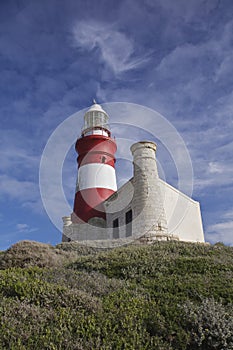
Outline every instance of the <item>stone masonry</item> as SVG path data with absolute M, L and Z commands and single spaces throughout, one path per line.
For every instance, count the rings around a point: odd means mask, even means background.
M 159 183 L 158 171 L 155 157 L 156 151 L 156 144 L 152 142 L 143 141 L 133 144 L 131 147 L 131 151 L 133 155 L 134 176 L 133 180 L 134 190 L 134 194 L 132 206 L 133 208 L 134 217 L 139 219 L 134 221 L 134 232 L 144 232 L 143 238 L 148 241 L 156 239 L 157 235 L 162 236 L 168 234 L 167 229 L 167 223 L 165 215 L 161 193 Z

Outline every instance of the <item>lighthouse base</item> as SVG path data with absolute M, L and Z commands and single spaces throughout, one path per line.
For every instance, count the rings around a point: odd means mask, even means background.
M 168 234 L 166 229 L 163 230 L 157 225 L 152 226 L 147 232 L 143 232 L 142 234 L 138 234 L 138 229 L 136 233 L 134 229 L 131 235 L 127 235 L 128 230 L 127 226 L 119 228 L 117 238 L 113 227 L 107 227 L 106 221 L 98 217 L 90 219 L 88 223 L 84 223 L 80 224 L 71 222 L 71 216 L 63 217 L 63 231 L 62 242 L 67 242 L 76 241 L 85 244 L 98 247 L 112 247 L 126 244 L 137 243 L 150 244 L 157 240 L 161 241 L 179 240 L 179 237 L 174 235 Z
M 62 242 L 69 242 L 74 241 L 78 242 L 82 244 L 98 248 L 111 248 L 128 244 L 151 244 L 156 241 L 179 241 L 179 237 L 177 236 L 164 233 L 163 234 L 153 231 L 148 232 L 140 237 L 138 236 L 123 237 L 114 239 L 112 233 L 112 228 L 103 227 L 90 225 L 91 224 L 75 224 L 67 219 L 71 217 L 63 217 L 64 224 L 63 231 Z
M 110 230 L 106 228 L 106 221 L 100 218 L 93 218 L 87 223 L 77 224 L 79 223 L 72 223 L 71 218 L 72 217 L 64 217 L 63 220 L 64 223 L 63 228 L 63 233 L 62 240 L 63 242 L 76 241 L 84 241 L 89 240 L 93 241 L 98 240 L 104 240 L 111 239 L 110 232 Z

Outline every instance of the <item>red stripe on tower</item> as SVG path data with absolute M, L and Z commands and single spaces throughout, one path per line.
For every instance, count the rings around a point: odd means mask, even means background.
M 99 104 L 94 101 L 94 103 L 84 115 L 84 125 L 81 136 L 77 141 L 75 147 L 78 154 L 77 163 L 78 161 L 78 173 L 75 198 L 74 203 L 74 207 L 72 215 L 72 222 L 80 223 L 81 222 L 88 222 L 88 220 L 94 217 L 106 218 L 103 203 L 109 196 L 117 190 L 115 170 L 115 153 L 117 148 L 115 140 L 111 137 L 111 133 L 109 129 L 108 122 L 109 117 Z

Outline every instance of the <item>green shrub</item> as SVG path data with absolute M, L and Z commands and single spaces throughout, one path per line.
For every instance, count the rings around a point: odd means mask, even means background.
M 69 261 L 73 260 L 78 256 L 74 252 L 70 253 L 60 250 L 56 249 L 50 245 L 42 243 L 30 241 L 22 241 L 15 244 L 2 254 L 0 258 L 0 269 L 4 269 L 12 267 L 22 267 L 22 268 L 34 266 L 43 267 L 59 266 L 63 265 L 65 261 Z
M 190 342 L 191 349 L 197 349 L 210 350 L 214 349 L 219 350 L 233 350 L 233 309 L 232 304 L 224 306 L 223 304 L 212 299 L 204 299 L 201 304 L 197 305 L 188 300 L 182 307 L 184 311 L 184 316 L 185 323 L 184 325 L 190 332 L 191 337 Z
M 208 245 L 174 242 L 157 242 L 150 246 L 131 245 L 107 250 L 100 250 L 74 243 L 63 243 L 55 247 L 34 242 L 20 242 L 0 255 L 0 349 L 22 350 L 27 349 L 60 349 L 64 350 L 87 349 L 177 350 L 215 349 L 230 350 L 232 346 L 233 262 L 233 249 L 222 245 Z

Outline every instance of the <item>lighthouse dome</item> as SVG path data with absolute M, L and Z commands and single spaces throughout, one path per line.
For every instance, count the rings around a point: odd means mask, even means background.
M 92 134 L 101 134 L 107 136 L 111 135 L 110 134 L 108 122 L 109 118 L 108 114 L 102 109 L 101 105 L 97 104 L 95 100 L 94 99 L 94 104 L 88 109 L 84 116 L 84 126 L 82 130 L 82 135 L 84 136 Z

